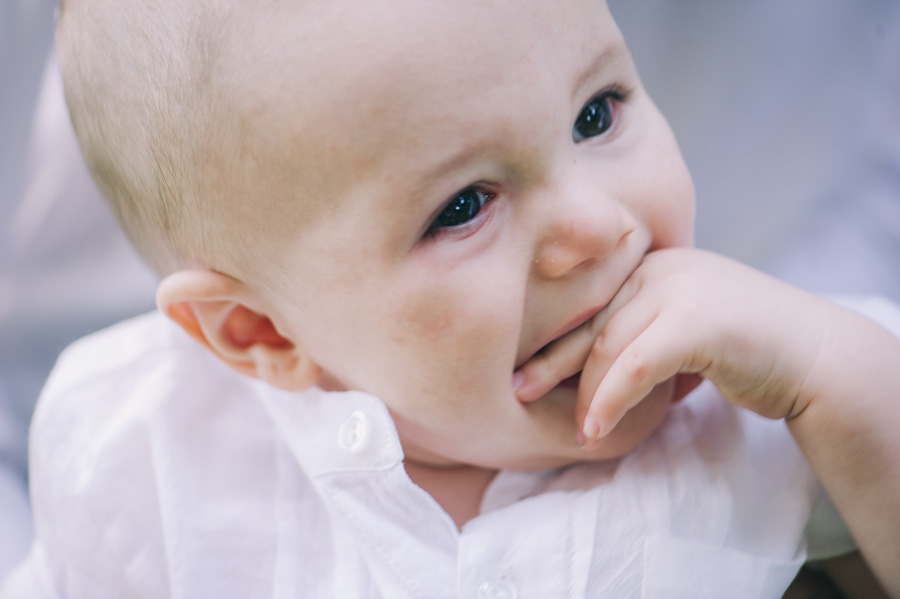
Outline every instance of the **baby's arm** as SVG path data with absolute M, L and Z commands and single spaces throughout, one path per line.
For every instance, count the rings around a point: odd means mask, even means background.
M 842 515 L 870 565 L 893 597 L 900 594 L 900 472 L 900 341 L 870 320 L 725 258 L 697 250 L 663 250 L 649 255 L 608 307 L 591 322 L 591 330 L 561 341 L 523 368 L 524 381 L 519 390 L 520 400 L 532 400 L 583 366 L 576 418 L 583 427 L 586 444 L 605 434 L 656 385 L 677 375 L 682 394 L 702 377 L 710 379 L 728 400 L 769 418 L 785 418 L 796 441 Z M 586 347 L 585 336 L 593 339 Z
M 900 342 L 869 320 L 847 310 L 830 330 L 830 335 L 807 385 L 810 398 L 803 413 L 788 420 L 788 427 L 852 532 L 867 562 L 892 597 L 900 597 L 900 483 L 900 373 Z

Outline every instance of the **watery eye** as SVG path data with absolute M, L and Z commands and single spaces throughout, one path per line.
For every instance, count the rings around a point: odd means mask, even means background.
M 457 194 L 441 212 L 433 222 L 430 230 L 460 226 L 471 220 L 477 215 L 487 202 L 493 199 L 493 195 L 476 188 L 467 188 Z
M 614 113 L 613 99 L 610 94 L 604 94 L 594 98 L 582 109 L 575 122 L 572 135 L 576 143 L 585 139 L 595 137 L 603 134 L 612 126 Z

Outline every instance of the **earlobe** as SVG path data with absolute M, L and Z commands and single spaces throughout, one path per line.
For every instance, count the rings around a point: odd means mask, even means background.
M 240 373 L 262 379 L 277 387 L 291 391 L 300 391 L 318 383 L 322 371 L 300 344 L 281 333 L 267 314 L 251 307 L 252 294 L 245 284 L 224 274 L 201 270 L 185 270 L 168 275 L 159 285 L 156 298 L 159 309 L 180 326 L 192 337 L 204 345 L 224 362 Z

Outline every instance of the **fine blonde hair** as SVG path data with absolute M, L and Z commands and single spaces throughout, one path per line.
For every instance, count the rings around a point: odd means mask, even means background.
M 227 3 L 204 0 L 129 2 L 114 0 L 67 0 L 61 4 L 57 32 L 57 52 L 67 102 L 75 132 L 90 171 L 129 238 L 147 262 L 161 275 L 191 265 L 239 271 L 253 251 L 242 232 L 251 230 L 235 216 L 235 200 L 245 192 L 242 174 L 255 157 L 243 134 L 235 102 L 235 76 L 226 63 L 228 37 L 236 24 Z

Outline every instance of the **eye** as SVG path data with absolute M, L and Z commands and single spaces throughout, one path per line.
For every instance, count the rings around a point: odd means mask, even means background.
M 474 219 L 485 205 L 494 198 L 493 194 L 476 187 L 469 187 L 456 194 L 437 216 L 429 228 L 431 232 L 441 229 L 458 227 Z
M 577 143 L 586 139 L 599 136 L 607 132 L 613 126 L 616 110 L 616 104 L 626 100 L 629 92 L 619 89 L 613 89 L 602 92 L 590 100 L 580 112 L 574 124 L 572 134 L 573 141 Z

